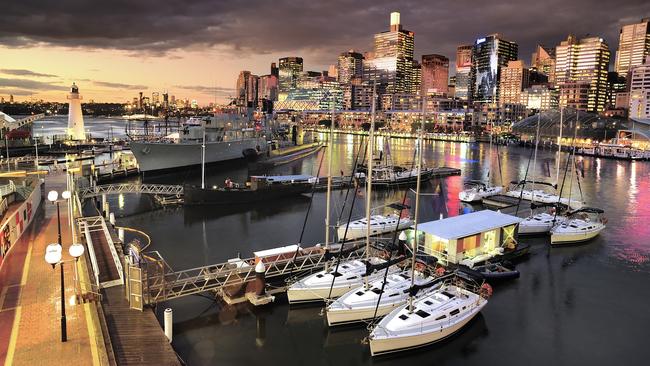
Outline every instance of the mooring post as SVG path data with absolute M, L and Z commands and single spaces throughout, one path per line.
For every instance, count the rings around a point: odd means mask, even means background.
M 124 229 L 120 227 L 119 229 L 118 227 L 118 237 L 123 244 L 124 242 Z
M 166 308 L 164 312 L 164 332 L 170 343 L 172 342 L 172 338 L 173 318 L 173 312 L 171 308 Z
M 109 222 L 114 226 L 116 221 L 115 220 L 115 216 L 113 212 L 110 212 L 109 215 Z

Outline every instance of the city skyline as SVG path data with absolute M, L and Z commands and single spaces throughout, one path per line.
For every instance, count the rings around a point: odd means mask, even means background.
M 258 75 L 268 74 L 271 63 L 283 57 L 297 56 L 304 59 L 304 70 L 326 70 L 342 52 L 352 49 L 361 52 L 372 51 L 373 34 L 383 31 L 390 11 L 401 11 L 402 24 L 415 33 L 415 59 L 419 60 L 423 54 L 438 53 L 449 58 L 453 76 L 457 46 L 473 42 L 476 38 L 498 32 L 519 44 L 519 58 L 528 63 L 537 43 L 555 48 L 570 32 L 580 38 L 586 34 L 603 37 L 614 54 L 618 45 L 618 34 L 622 25 L 635 22 L 650 13 L 650 4 L 640 1 L 627 1 L 591 7 L 589 1 L 538 3 L 512 5 L 499 0 L 477 7 L 467 1 L 423 6 L 409 2 L 351 3 L 303 4 L 289 11 L 289 5 L 281 2 L 271 5 L 264 3 L 232 6 L 208 1 L 187 5 L 143 1 L 138 4 L 78 6 L 55 6 L 66 9 L 66 15 L 45 2 L 32 10 L 27 3 L 6 5 L 5 21 L 0 27 L 0 95 L 7 99 L 11 93 L 17 101 L 35 99 L 63 101 L 72 81 L 78 84 L 85 99 L 101 102 L 123 102 L 139 92 L 167 91 L 181 98 L 197 99 L 198 103 L 223 102 L 235 94 L 235 80 L 242 69 Z M 538 15 L 547 13 L 547 8 L 557 11 L 542 21 Z M 48 14 L 44 23 L 32 24 L 42 14 Z M 510 10 L 517 13 L 517 18 L 502 16 Z M 589 16 L 589 11 L 598 11 L 598 16 Z M 154 16 L 167 21 L 154 20 Z

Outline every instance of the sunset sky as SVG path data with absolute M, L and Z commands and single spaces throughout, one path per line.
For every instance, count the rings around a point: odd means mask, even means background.
M 519 57 L 528 63 L 536 43 L 555 46 L 571 32 L 579 36 L 600 35 L 607 41 L 614 57 L 620 26 L 650 16 L 650 2 L 633 0 L 608 1 L 566 0 L 477 1 L 473 0 L 437 1 L 332 0 L 326 1 L 217 1 L 213 0 L 185 1 L 145 0 L 135 1 L 34 0 L 30 1 L 7 1 L 2 6 L 0 25 L 0 95 L 6 99 L 13 93 L 16 100 L 41 99 L 63 101 L 71 83 L 76 81 L 85 100 L 120 102 L 132 99 L 140 91 L 150 96 L 151 92 L 167 90 L 178 98 L 197 99 L 202 105 L 213 101 L 224 102 L 232 93 L 239 70 L 249 70 L 259 75 L 269 74 L 270 63 L 283 56 L 302 56 L 305 61 L 305 69 L 320 71 L 335 63 L 337 54 L 352 48 L 362 52 L 372 50 L 372 34 L 388 29 L 390 11 L 400 11 L 403 27 L 415 32 L 416 54 L 441 53 L 454 60 L 456 45 L 472 42 L 480 36 L 497 32 L 520 45 Z

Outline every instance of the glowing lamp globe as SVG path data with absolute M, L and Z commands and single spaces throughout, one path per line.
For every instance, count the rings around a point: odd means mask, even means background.
M 72 257 L 76 259 L 83 255 L 85 249 L 83 245 L 79 243 L 75 243 L 71 245 L 69 249 L 69 253 Z
M 51 202 L 55 202 L 58 198 L 58 192 L 53 190 L 48 193 L 48 200 Z
M 71 196 L 71 192 L 66 190 L 67 191 L 63 191 L 62 194 L 61 193 L 63 199 L 69 199 Z
M 49 244 L 46 249 L 45 256 L 45 261 L 49 264 L 53 266 L 61 261 L 62 257 L 62 246 L 57 243 L 52 243 L 54 244 Z

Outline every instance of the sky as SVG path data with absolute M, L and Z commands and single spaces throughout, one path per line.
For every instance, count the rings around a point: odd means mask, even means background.
M 519 44 L 519 57 L 528 64 L 536 43 L 554 47 L 571 32 L 577 36 L 598 35 L 607 40 L 614 59 L 620 27 L 650 16 L 650 0 L 617 0 L 603 1 L 581 0 L 438 0 L 434 1 L 338 0 L 316 1 L 286 0 L 190 0 L 186 1 L 150 0 L 21 0 L 3 2 L 0 13 L 0 96 L 6 99 L 12 94 L 16 100 L 41 99 L 64 102 L 70 85 L 76 82 L 84 99 L 100 102 L 123 102 L 131 99 L 141 91 L 150 97 L 152 92 L 167 91 L 178 98 L 196 99 L 200 104 L 225 101 L 233 94 L 238 71 L 245 70 L 261 75 L 270 73 L 270 63 L 286 56 L 303 56 L 306 70 L 322 71 L 335 62 L 339 53 L 352 49 L 362 52 L 372 51 L 372 35 L 388 29 L 390 12 L 399 10 L 403 27 L 415 33 L 415 52 L 418 59 L 423 54 L 436 53 L 446 55 L 453 63 L 457 46 L 495 32 Z

